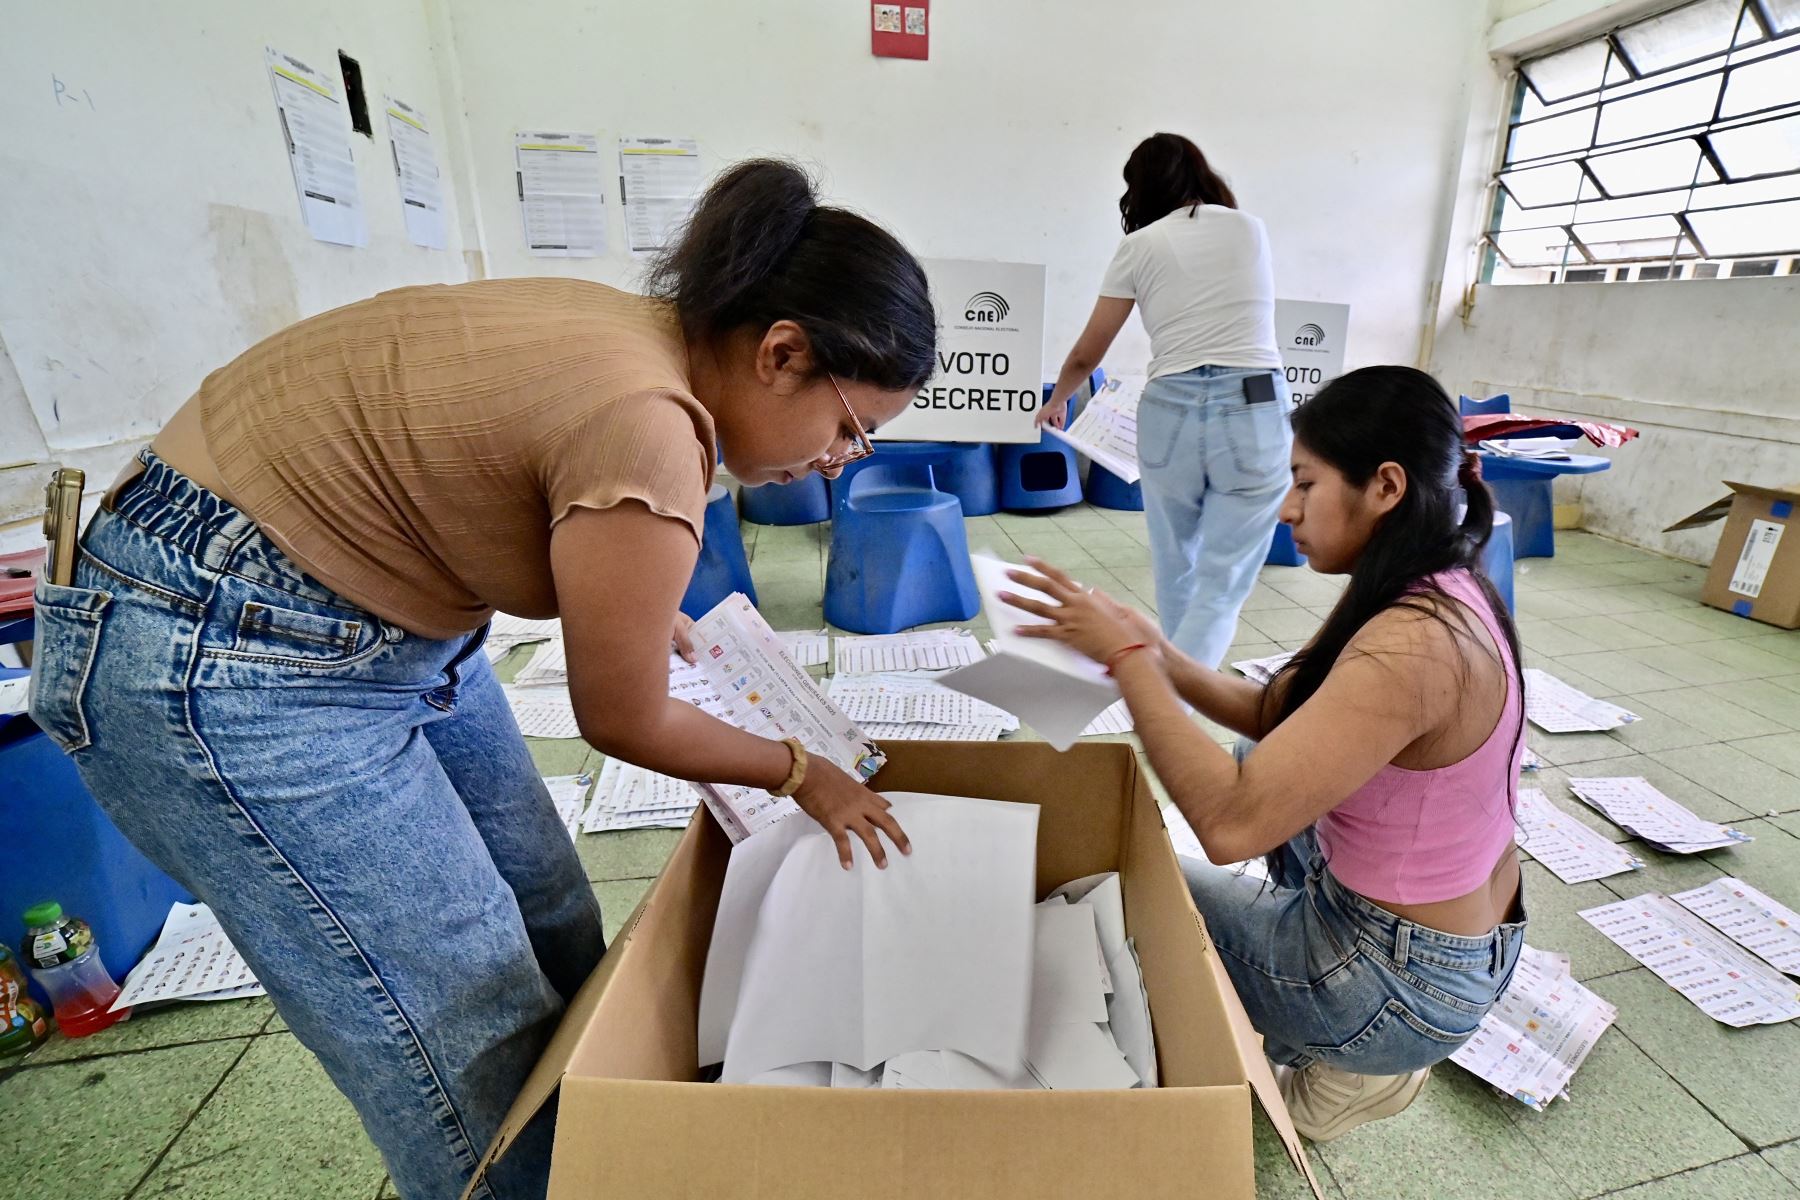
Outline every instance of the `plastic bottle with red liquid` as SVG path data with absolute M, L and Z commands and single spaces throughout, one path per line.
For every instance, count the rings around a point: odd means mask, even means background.
M 57 1025 L 66 1038 L 79 1038 L 100 1031 L 129 1016 L 131 1010 L 108 1011 L 121 990 L 107 972 L 91 928 L 79 918 L 65 915 L 58 903 L 45 901 L 26 910 L 22 917 L 27 928 L 23 958 L 31 966 L 33 978 L 50 995 Z

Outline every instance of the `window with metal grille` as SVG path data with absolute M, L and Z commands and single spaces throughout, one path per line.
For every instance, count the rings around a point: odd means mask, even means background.
M 1641 263 L 1669 269 L 1635 275 L 1640 279 L 1676 279 L 1800 273 L 1800 0 L 1695 0 L 1604 34 L 1518 63 L 1503 163 L 1494 178 L 1491 218 L 1485 238 L 1484 279 L 1497 283 L 1580 282 L 1629 279 L 1635 272 L 1603 268 Z

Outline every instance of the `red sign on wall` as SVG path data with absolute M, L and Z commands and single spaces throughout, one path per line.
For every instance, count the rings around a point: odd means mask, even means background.
M 902 0 L 898 3 L 876 2 L 871 1 L 871 49 L 875 56 L 903 58 L 923 60 L 928 58 L 929 44 L 929 0 Z

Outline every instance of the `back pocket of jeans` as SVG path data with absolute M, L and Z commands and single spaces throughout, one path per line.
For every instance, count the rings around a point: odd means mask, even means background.
M 337 667 L 357 660 L 383 644 L 382 630 L 377 622 L 276 606 L 256 601 L 247 601 L 242 605 L 228 656 L 263 660 L 316 668 Z
M 1137 428 L 1139 465 L 1142 469 L 1160 470 L 1168 466 L 1174 456 L 1177 444 L 1189 416 L 1190 406 L 1169 403 L 1147 396 L 1140 399 Z
M 35 637 L 29 703 L 31 719 L 64 751 L 73 753 L 90 745 L 92 740 L 84 704 L 99 644 L 103 617 L 114 597 L 108 592 L 39 582 L 35 596 Z

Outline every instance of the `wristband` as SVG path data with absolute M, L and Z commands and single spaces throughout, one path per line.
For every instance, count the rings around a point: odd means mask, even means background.
M 1150 648 L 1147 644 L 1139 642 L 1130 644 L 1115 651 L 1107 657 L 1104 663 L 1104 670 L 1109 677 L 1113 677 L 1115 668 L 1122 660 L 1134 652 Z
M 793 757 L 791 770 L 779 788 L 773 790 L 770 794 L 778 798 L 792 797 L 802 785 L 806 777 L 808 765 L 808 756 L 804 747 L 796 738 L 783 739 L 783 744 L 789 748 Z

